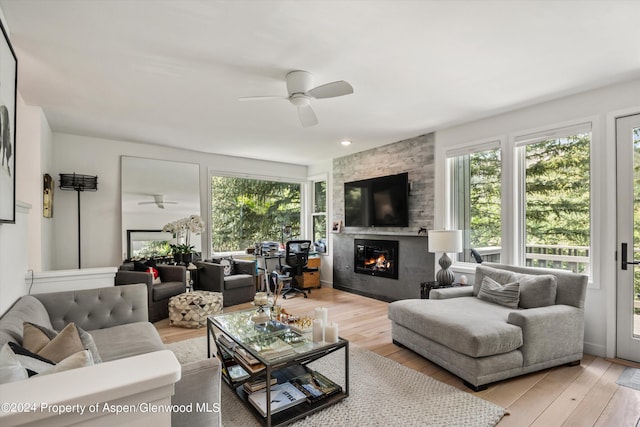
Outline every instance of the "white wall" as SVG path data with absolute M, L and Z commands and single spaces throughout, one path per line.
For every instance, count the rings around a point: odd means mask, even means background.
M 26 294 L 25 287 L 25 274 L 27 271 L 27 226 L 30 206 L 17 200 L 16 213 L 16 220 L 15 224 L 0 224 L 0 316 L 2 316 L 7 309 L 11 307 L 18 298 Z
M 52 177 L 58 182 L 60 173 L 78 173 L 98 176 L 98 191 L 81 193 L 82 247 L 82 268 L 118 266 L 122 261 L 120 158 L 123 155 L 200 164 L 200 179 L 201 217 L 208 218 L 210 200 L 208 180 L 209 170 L 254 175 L 263 175 L 304 180 L 307 176 L 307 167 L 295 165 L 196 152 L 146 144 L 102 139 L 59 133 L 53 133 L 53 156 Z M 77 269 L 77 197 L 75 192 L 56 189 L 54 206 L 53 258 L 53 269 Z M 205 255 L 208 255 L 208 235 L 204 232 L 202 238 Z
M 41 224 L 41 236 L 40 253 L 41 267 L 40 271 L 47 271 L 52 269 L 53 265 L 53 255 L 51 250 L 53 239 L 53 218 L 43 218 L 42 213 L 43 187 L 41 187 L 39 193 L 40 200 L 39 207 L 36 211 L 39 216 Z M 40 139 L 41 143 L 40 147 L 41 151 L 40 155 L 41 163 L 40 177 L 47 173 L 55 178 L 51 171 L 52 165 L 52 131 L 42 109 L 38 107 L 41 125 L 40 128 Z M 54 187 L 53 193 L 55 198 L 57 191 Z M 56 215 L 54 210 L 53 215 Z
M 18 96 L 17 110 L 16 183 L 16 189 L 17 199 L 27 203 L 32 207 L 27 218 L 28 268 L 37 271 L 47 270 L 51 268 L 49 247 L 52 232 L 51 219 L 43 218 L 43 173 L 50 167 L 51 159 L 50 149 L 51 145 L 51 130 L 41 108 L 27 105 L 23 101 L 21 96 Z
M 592 219 L 593 225 L 592 244 L 594 263 L 593 282 L 587 291 L 586 309 L 585 351 L 594 355 L 613 357 L 615 353 L 615 306 L 616 272 L 615 252 L 616 248 L 616 215 L 615 136 L 613 132 L 615 116 L 640 111 L 640 80 L 635 80 L 536 105 L 485 119 L 437 131 L 436 136 L 436 208 L 435 218 L 437 228 L 446 225 L 445 211 L 446 201 L 445 150 L 452 146 L 489 138 L 502 137 L 508 140 L 514 133 L 574 120 L 594 119 L 592 162 L 593 204 Z
M 32 206 L 41 206 L 41 187 L 37 183 L 42 182 L 41 159 L 42 136 L 50 132 L 40 108 L 27 106 L 18 91 L 16 106 L 16 141 L 14 153 L 16 162 L 15 174 L 16 180 L 16 224 L 0 224 L 0 315 L 25 293 L 24 278 L 28 270 L 42 268 L 42 254 L 49 251 L 42 248 L 42 240 L 39 235 L 41 231 L 41 209 L 32 209 Z M 0 18 L 6 31 L 11 39 L 11 33 L 0 8 Z

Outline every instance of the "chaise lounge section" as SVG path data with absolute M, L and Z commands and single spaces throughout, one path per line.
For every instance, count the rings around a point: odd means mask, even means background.
M 588 276 L 565 271 L 485 263 L 477 267 L 474 286 L 459 287 L 431 290 L 430 299 L 419 300 L 413 299 L 397 301 L 390 304 L 388 316 L 392 321 L 392 342 L 408 348 L 441 366 L 463 379 L 465 384 L 476 391 L 483 389 L 493 382 L 567 363 L 578 364 L 583 356 L 584 306 Z M 518 283 L 519 299 L 515 308 L 478 298 L 486 277 L 502 285 Z

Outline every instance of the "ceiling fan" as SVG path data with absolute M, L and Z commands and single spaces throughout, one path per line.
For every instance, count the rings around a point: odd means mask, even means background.
M 286 80 L 288 96 L 263 96 L 243 97 L 238 100 L 243 101 L 263 100 L 280 99 L 286 99 L 297 107 L 300 121 L 303 127 L 308 127 L 316 125 L 318 121 L 314 111 L 311 106 L 311 100 L 337 97 L 347 95 L 353 93 L 353 87 L 345 81 L 336 81 L 319 86 L 313 87 L 313 78 L 312 74 L 306 71 L 298 70 L 289 72 L 286 76 Z
M 158 206 L 157 207 L 161 209 L 165 209 L 165 204 L 178 204 L 178 202 L 170 201 L 165 201 L 164 199 L 164 195 L 160 194 L 155 194 L 157 195 L 153 195 L 154 201 L 150 201 L 138 202 L 138 205 L 150 205 L 154 204 Z

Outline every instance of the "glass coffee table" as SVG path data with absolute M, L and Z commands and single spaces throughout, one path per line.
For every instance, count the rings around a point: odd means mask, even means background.
M 349 342 L 341 338 L 335 343 L 313 342 L 310 331 L 302 331 L 283 323 L 274 320 L 256 319 L 256 309 L 251 309 L 207 317 L 207 351 L 209 357 L 217 356 L 222 364 L 222 378 L 260 422 L 267 426 L 280 426 L 294 422 L 340 401 L 349 396 Z M 344 351 L 344 377 L 342 382 L 335 382 L 335 378 L 330 379 L 310 368 L 307 364 L 340 350 Z M 284 409 L 278 408 L 278 399 L 271 397 L 280 393 L 266 386 L 267 382 L 273 385 L 276 380 L 279 387 L 293 385 L 305 394 L 297 398 L 295 405 Z M 263 398 L 263 406 L 256 404 L 259 395 Z M 306 399 L 300 398 L 306 395 Z

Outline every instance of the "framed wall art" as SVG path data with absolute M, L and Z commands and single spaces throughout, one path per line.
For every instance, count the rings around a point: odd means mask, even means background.
M 17 68 L 17 59 L 4 27 L 0 21 L 0 28 L 2 32 L 0 39 L 0 223 L 15 223 L 15 210 L 16 202 L 15 197 L 16 181 L 15 177 L 16 131 Z

